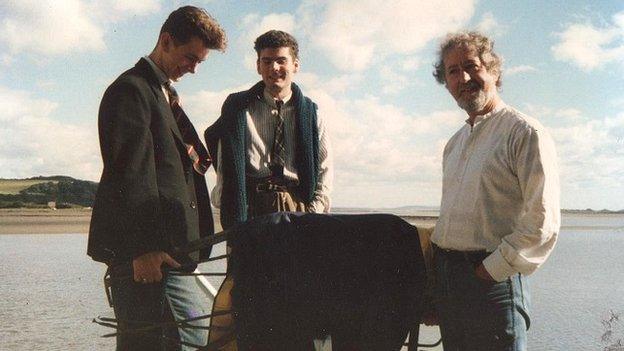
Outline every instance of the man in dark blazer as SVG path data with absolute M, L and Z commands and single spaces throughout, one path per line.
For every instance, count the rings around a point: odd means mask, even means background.
M 163 25 L 155 49 L 111 84 L 102 98 L 99 114 L 99 136 L 104 167 L 94 206 L 89 236 L 88 255 L 108 265 L 112 284 L 111 289 L 115 314 L 120 326 L 132 329 L 146 325 L 127 321 L 164 322 L 172 317 L 181 320 L 208 313 L 205 303 L 205 299 L 194 279 L 170 274 L 170 270 L 194 270 L 198 259 L 209 256 L 210 252 L 200 252 L 189 255 L 175 255 L 175 249 L 191 241 L 213 233 L 213 224 L 209 199 L 204 174 L 210 163 L 207 152 L 191 123 L 180 107 L 178 96 L 171 84 L 187 73 L 194 73 L 199 63 L 205 60 L 210 49 L 224 50 L 226 45 L 225 34 L 216 21 L 203 10 L 192 6 L 185 6 L 171 13 Z M 171 344 L 168 335 L 189 344 L 206 345 L 206 330 L 182 328 L 156 329 L 141 333 L 121 333 L 117 340 L 117 350 L 161 350 Z

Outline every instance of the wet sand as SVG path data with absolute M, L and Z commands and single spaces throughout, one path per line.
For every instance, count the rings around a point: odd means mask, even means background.
M 88 233 L 91 211 L 90 209 L 61 209 L 57 210 L 47 209 L 0 209 L 0 234 L 65 234 L 72 233 L 83 234 Z
M 91 214 L 91 209 L 60 209 L 56 210 L 48 209 L 0 209 L 0 234 L 75 234 L 84 234 L 88 233 Z M 435 224 L 436 217 L 430 216 L 402 216 L 405 220 L 420 227 L 429 227 Z M 214 215 L 215 220 L 220 217 L 217 211 Z M 221 229 L 217 222 L 216 230 Z

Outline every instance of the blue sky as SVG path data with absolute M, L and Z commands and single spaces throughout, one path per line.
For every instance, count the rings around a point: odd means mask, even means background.
M 495 49 L 504 57 L 502 100 L 539 120 L 549 129 L 557 144 L 562 186 L 562 206 L 566 208 L 624 209 L 624 5 L 621 1 L 383 1 L 361 0 L 319 1 L 193 1 L 189 3 L 206 8 L 225 28 L 230 43 L 226 53 L 212 52 L 196 74 L 185 76 L 177 86 L 186 110 L 200 132 L 218 117 L 220 106 L 229 92 L 248 88 L 260 78 L 255 71 L 254 39 L 269 28 L 291 31 L 300 41 L 301 70 L 295 79 L 316 102 L 330 125 L 336 165 L 333 206 L 390 207 L 413 205 L 439 206 L 441 191 L 441 155 L 446 140 L 463 124 L 465 116 L 442 85 L 438 85 L 430 74 L 440 40 L 449 30 L 478 29 L 496 39 Z M 154 47 L 162 22 L 173 9 L 190 2 L 146 0 L 48 0 L 2 0 L 0 8 L 0 178 L 61 174 L 97 181 L 101 170 L 96 124 L 99 101 L 107 85 Z M 213 174 L 209 175 L 209 187 L 214 186 Z

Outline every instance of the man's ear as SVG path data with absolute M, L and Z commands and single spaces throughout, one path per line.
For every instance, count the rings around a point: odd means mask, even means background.
M 258 74 L 262 74 L 260 68 L 260 61 L 259 57 L 256 61 L 256 65 L 257 71 Z
M 294 62 L 295 70 L 294 68 L 294 73 L 298 73 L 300 66 L 300 64 L 299 59 L 295 59 Z
M 159 44 L 164 52 L 168 52 L 170 49 L 173 43 L 173 39 L 170 33 L 166 32 L 164 32 L 160 34 L 159 39 Z

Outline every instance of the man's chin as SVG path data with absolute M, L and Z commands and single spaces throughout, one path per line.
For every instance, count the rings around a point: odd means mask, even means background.
M 265 85 L 270 89 L 275 91 L 279 91 L 283 90 L 286 86 L 287 84 L 283 81 L 270 81 L 269 83 L 265 82 Z
M 479 99 L 472 99 L 470 100 L 458 100 L 457 103 L 459 107 L 469 113 L 476 112 L 474 111 L 479 111 L 482 109 L 483 105 Z
M 485 93 L 480 92 L 475 96 L 464 98 L 460 97 L 457 101 L 458 106 L 464 110 L 469 113 L 480 111 L 484 108 L 487 102 L 488 98 Z

